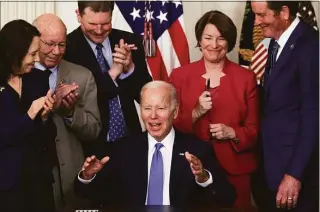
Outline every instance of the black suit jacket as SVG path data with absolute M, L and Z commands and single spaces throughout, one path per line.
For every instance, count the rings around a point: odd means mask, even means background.
M 176 131 L 173 149 L 170 176 L 170 204 L 177 207 L 198 204 L 211 204 L 218 203 L 227 206 L 232 206 L 236 196 L 234 188 L 227 180 L 224 172 L 219 165 L 210 145 L 190 135 L 185 135 Z M 76 192 L 81 195 L 89 196 L 96 205 L 104 206 L 117 205 L 142 206 L 145 204 L 148 180 L 148 144 L 147 133 L 143 133 L 139 135 L 124 138 L 113 144 L 112 148 L 108 148 L 108 154 L 111 159 L 105 166 L 96 176 L 96 177 L 90 184 L 86 185 L 80 182 L 76 178 Z M 213 179 L 213 183 L 207 187 L 203 188 L 196 183 L 195 178 L 185 157 L 179 154 L 187 151 L 197 156 L 202 162 L 204 167 L 211 172 Z
M 56 128 L 50 116 L 45 123 L 42 122 L 39 113 L 33 121 L 27 114 L 27 113 L 33 101 L 43 96 L 45 96 L 49 88 L 48 81 L 48 76 L 43 72 L 32 72 L 22 76 L 22 92 L 21 99 L 9 84 L 0 85 L 0 169 L 4 171 L 0 176 L 0 191 L 10 190 L 25 181 L 31 187 L 36 178 L 40 188 L 41 182 L 51 185 L 53 179 L 52 174 L 52 168 L 56 161 L 55 145 L 54 141 L 56 134 Z
M 108 37 L 109 37 L 112 50 L 114 52 L 115 44 L 119 44 L 120 39 L 124 39 L 125 43 L 134 44 L 137 46 L 138 50 L 132 52 L 132 56 L 135 67 L 134 72 L 128 77 L 122 80 L 117 79 L 117 87 L 109 75 L 104 75 L 101 70 L 95 55 L 80 28 L 80 27 L 67 35 L 67 42 L 68 44 L 66 53 L 64 59 L 83 66 L 89 69 L 92 73 L 95 79 L 97 85 L 98 101 L 102 124 L 102 130 L 100 135 L 102 139 L 105 139 L 109 128 L 109 111 L 108 100 L 114 97 L 119 96 L 123 113 L 125 118 L 127 134 L 141 133 L 141 127 L 136 109 L 134 104 L 134 100 L 140 103 L 140 91 L 143 86 L 152 79 L 148 72 L 144 54 L 144 49 L 142 45 L 141 39 L 137 36 L 131 33 L 115 29 L 113 29 Z

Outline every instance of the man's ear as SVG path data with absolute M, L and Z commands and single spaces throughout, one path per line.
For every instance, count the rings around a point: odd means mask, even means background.
M 290 11 L 288 7 L 286 6 L 282 6 L 282 8 L 280 12 L 280 16 L 283 20 L 288 21 L 290 20 Z
M 77 10 L 76 8 L 75 12 L 77 17 L 78 22 L 80 23 L 81 21 L 81 15 L 78 8 Z
M 174 115 L 174 117 L 172 118 L 176 119 L 178 115 L 179 109 L 179 104 L 177 104 L 175 108 Z

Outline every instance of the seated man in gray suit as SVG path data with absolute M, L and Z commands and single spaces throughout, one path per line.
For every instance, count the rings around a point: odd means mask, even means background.
M 50 88 L 54 94 L 55 102 L 53 118 L 57 127 L 56 148 L 57 152 L 56 167 L 53 171 L 55 182 L 53 186 L 57 211 L 63 210 L 66 206 L 77 207 L 80 202 L 73 193 L 73 180 L 82 164 L 84 157 L 82 143 L 92 141 L 99 135 L 101 128 L 100 117 L 97 102 L 97 88 L 93 76 L 89 70 L 81 66 L 62 60 L 66 47 L 66 27 L 62 21 L 58 17 L 53 14 L 43 14 L 36 19 L 33 23 L 41 33 L 40 51 L 39 52 L 40 62 L 35 64 L 36 69 L 32 71 L 40 71 L 38 69 L 48 72 L 48 80 Z
M 162 81 L 154 81 L 146 84 L 141 90 L 141 116 L 147 130 L 145 133 L 129 136 L 109 145 L 107 156 L 100 160 L 94 155 L 86 159 L 75 183 L 76 193 L 90 198 L 96 207 L 100 206 L 121 205 L 132 206 L 155 205 L 170 205 L 178 207 L 183 207 L 189 205 L 205 205 L 217 203 L 226 206 L 232 206 L 236 196 L 234 187 L 227 181 L 226 174 L 221 168 L 210 145 L 193 136 L 180 133 L 172 127 L 173 119 L 177 117 L 179 107 L 175 89 L 172 85 Z

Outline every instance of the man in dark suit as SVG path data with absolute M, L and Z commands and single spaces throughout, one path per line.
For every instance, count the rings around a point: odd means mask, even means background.
M 141 127 L 135 106 L 134 101 L 140 102 L 139 93 L 143 85 L 152 80 L 148 72 L 141 40 L 139 37 L 131 33 L 111 28 L 111 21 L 114 2 L 110 1 L 78 1 L 78 8 L 76 12 L 78 20 L 81 25 L 67 36 L 68 47 L 64 58 L 69 61 L 83 66 L 89 69 L 93 74 L 97 85 L 99 110 L 101 115 L 102 125 L 102 130 L 100 136 L 100 140 L 107 141 L 113 141 L 124 136 L 141 132 Z
M 313 29 L 301 21 L 296 15 L 298 7 L 298 2 L 291 2 L 251 2 L 252 8 L 256 16 L 255 23 L 261 26 L 264 36 L 272 39 L 269 47 L 267 64 L 264 76 L 264 106 L 262 124 L 262 145 L 266 178 L 269 189 L 268 207 L 264 208 L 267 212 L 288 209 L 294 211 L 317 211 L 319 197 L 318 193 L 319 171 L 318 153 L 319 131 L 319 104 L 319 38 Z
M 88 157 L 85 162 L 76 182 L 76 188 L 78 193 L 89 196 L 97 205 L 128 205 L 132 206 L 155 205 L 164 205 L 183 206 L 197 204 L 212 204 L 216 202 L 225 206 L 232 206 L 236 196 L 234 187 L 227 181 L 226 175 L 220 167 L 215 155 L 209 145 L 190 135 L 184 135 L 173 129 L 172 125 L 173 119 L 177 117 L 179 107 L 175 89 L 172 85 L 162 81 L 153 81 L 143 87 L 141 93 L 141 116 L 148 132 L 124 138 L 115 143 L 107 156 L 100 160 L 95 156 Z

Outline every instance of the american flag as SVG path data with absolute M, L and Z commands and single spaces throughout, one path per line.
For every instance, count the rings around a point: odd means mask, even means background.
M 270 38 L 265 38 L 259 43 L 254 52 L 251 61 L 249 68 L 251 70 L 255 72 L 256 74 L 258 83 L 260 83 L 262 77 L 264 72 L 265 66 L 267 61 L 268 47 L 270 42 Z M 318 28 L 314 9 L 311 2 L 309 1 L 305 1 L 303 2 L 299 2 L 299 6 L 297 16 L 301 18 L 302 22 L 303 21 L 312 27 L 318 32 Z
M 149 70 L 151 73 L 154 80 L 168 80 L 168 77 L 173 69 L 189 63 L 190 62 L 188 45 L 183 22 L 183 10 L 181 1 L 116 1 L 116 4 L 125 20 L 130 27 L 133 33 L 143 36 L 144 32 L 144 26 L 145 20 L 151 21 L 152 25 L 153 37 L 156 42 L 156 55 L 153 57 L 147 57 L 147 62 Z M 115 26 L 122 23 L 114 22 Z
M 256 74 L 256 76 L 258 84 L 260 84 L 261 79 L 263 75 L 265 67 L 267 60 L 268 51 L 268 47 L 270 40 L 271 39 L 266 38 L 260 42 L 256 48 L 252 57 L 251 62 L 249 68 L 251 70 Z

